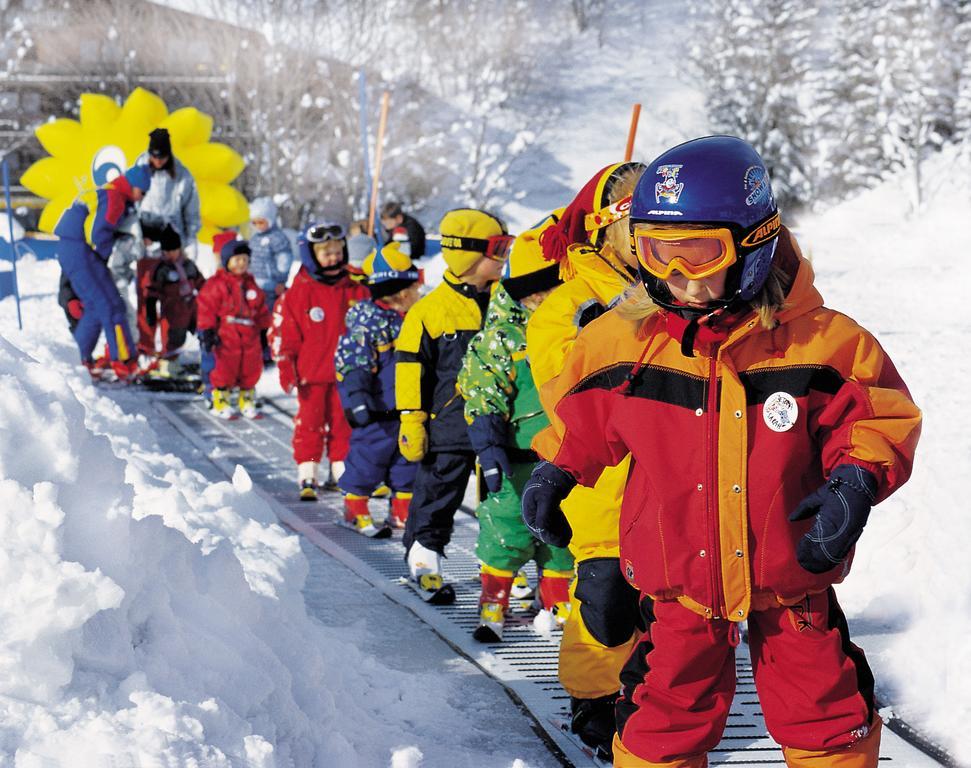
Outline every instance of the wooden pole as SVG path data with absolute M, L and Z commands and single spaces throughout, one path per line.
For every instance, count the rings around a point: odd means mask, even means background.
M 625 154 L 625 162 L 629 162 L 632 158 L 641 107 L 641 103 L 635 103 L 633 107 Z
M 373 237 L 375 226 L 375 218 L 378 195 L 378 191 L 382 167 L 383 153 L 383 144 L 389 105 L 390 93 L 386 90 L 382 96 L 380 117 L 377 138 L 374 171 L 368 221 L 368 234 Z

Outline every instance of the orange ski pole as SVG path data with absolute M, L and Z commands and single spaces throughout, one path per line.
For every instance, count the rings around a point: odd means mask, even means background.
M 375 225 L 375 218 L 383 156 L 383 144 L 389 106 L 390 94 L 386 90 L 382 96 L 380 117 L 377 138 L 374 177 L 373 175 L 368 221 L 368 235 L 373 237 Z
M 630 161 L 632 157 L 641 107 L 641 103 L 635 103 L 633 107 L 625 154 L 625 162 Z

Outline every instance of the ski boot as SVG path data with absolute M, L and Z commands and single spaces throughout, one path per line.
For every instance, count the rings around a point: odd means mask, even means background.
M 526 574 L 523 570 L 519 570 L 515 576 L 513 582 L 510 592 L 511 598 L 515 600 L 529 600 L 533 598 L 535 593 L 529 582 Z
M 434 604 L 450 604 L 454 602 L 455 596 L 454 588 L 449 584 L 444 583 L 441 566 L 442 555 L 425 547 L 416 540 L 411 546 L 407 554 L 407 561 L 411 578 L 416 585 L 419 593 L 424 601 Z
M 299 500 L 304 501 L 318 501 L 316 476 L 317 472 L 317 462 L 303 462 L 298 465 Z
M 324 484 L 324 490 L 329 491 L 335 491 L 339 490 L 338 483 L 345 470 L 345 465 L 343 461 L 331 461 L 329 467 L 329 473 L 327 481 Z
M 157 364 L 154 367 L 160 377 L 171 379 L 178 378 L 183 375 L 184 371 L 181 365 L 176 358 L 162 358 L 157 360 Z M 151 363 L 148 369 L 151 370 Z
M 222 388 L 214 388 L 212 392 L 212 411 L 213 415 L 220 419 L 229 420 L 234 419 L 235 415 L 230 402 L 230 395 L 229 390 Z
M 496 643 L 501 641 L 505 616 L 508 606 L 514 575 L 511 571 L 495 569 L 482 563 L 480 576 L 482 585 L 479 601 L 479 624 L 473 633 L 473 638 L 479 642 L 488 643 Z
M 258 418 L 260 414 L 257 408 L 254 389 L 240 389 L 238 397 L 238 408 L 240 413 L 244 418 L 253 419 Z
M 412 494 L 403 492 L 396 492 L 391 500 L 391 508 L 388 521 L 393 528 L 404 529 L 407 521 Z
M 571 605 L 569 593 L 569 586 L 574 574 L 570 572 L 548 571 L 544 569 L 541 574 L 539 585 L 540 600 L 544 610 L 549 612 L 557 625 L 563 627 L 571 611 Z
M 606 762 L 612 762 L 612 744 L 616 729 L 615 703 L 619 695 L 615 693 L 594 699 L 580 699 L 571 696 L 571 729 L 583 742 L 594 750 L 597 757 Z
M 369 538 L 387 538 L 391 536 L 391 528 L 386 525 L 376 525 L 371 516 L 368 507 L 368 497 L 348 493 L 344 497 L 344 506 L 343 521 L 345 526 Z
M 130 383 L 135 380 L 138 369 L 137 360 L 133 359 L 129 359 L 124 361 L 112 361 L 110 365 L 116 379 L 119 383 Z
M 90 376 L 92 380 L 96 382 L 101 380 L 105 369 L 99 365 L 99 361 L 89 360 L 84 360 L 83 364 Z

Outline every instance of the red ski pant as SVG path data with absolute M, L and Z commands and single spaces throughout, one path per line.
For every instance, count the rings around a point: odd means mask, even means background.
M 781 746 L 814 752 L 838 751 L 860 741 L 874 727 L 873 677 L 862 651 L 850 642 L 846 622 L 832 589 L 789 607 L 779 606 L 751 613 L 747 622 L 755 685 L 769 733 Z M 739 625 L 723 620 L 709 621 L 674 602 L 642 602 L 642 610 L 650 623 L 621 673 L 622 692 L 617 704 L 618 731 L 623 748 L 639 759 L 659 764 L 703 755 L 718 744 L 726 724 L 736 685 L 735 644 Z
M 299 464 L 305 462 L 319 462 L 324 454 L 326 445 L 326 455 L 330 461 L 343 461 L 348 453 L 351 430 L 344 416 L 335 382 L 319 384 L 306 384 L 297 386 L 298 407 L 292 443 L 295 461 Z
M 214 348 L 215 366 L 210 375 L 211 384 L 215 388 L 231 388 L 237 386 L 242 389 L 251 389 L 255 387 L 263 371 L 262 352 L 258 335 L 254 335 L 254 343 L 244 344 L 223 342 Z

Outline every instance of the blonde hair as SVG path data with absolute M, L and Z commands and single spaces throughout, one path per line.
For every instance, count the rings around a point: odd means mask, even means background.
M 604 242 L 612 247 L 616 255 L 626 262 L 630 259 L 631 249 L 630 224 L 629 216 L 624 216 L 623 218 L 608 225 L 604 234 Z M 644 166 L 638 165 L 623 172 L 612 185 L 609 197 L 609 203 L 613 204 L 619 200 L 632 195 L 637 184 L 646 169 Z

